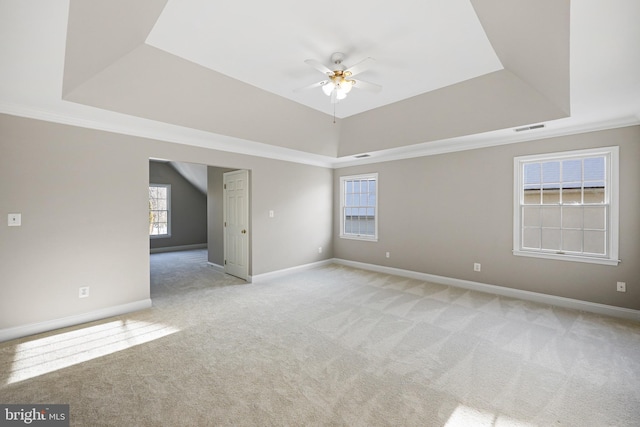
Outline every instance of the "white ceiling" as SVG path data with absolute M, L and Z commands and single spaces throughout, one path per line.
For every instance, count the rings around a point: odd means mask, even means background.
M 302 61 L 309 58 L 326 62 L 333 51 L 347 53 L 347 66 L 369 55 L 377 60 L 375 67 L 361 75 L 363 79 L 384 85 L 381 94 L 354 92 L 335 111 L 341 118 L 363 111 L 378 111 L 382 105 L 498 69 L 502 67 L 482 30 L 469 0 L 441 1 L 398 1 L 377 9 L 362 1 L 310 3 L 289 1 L 271 2 L 219 2 L 170 0 L 146 39 L 147 43 L 267 91 L 327 113 L 333 113 L 326 97 L 318 92 L 294 95 L 293 89 L 309 84 L 323 76 Z M 62 95 L 70 0 L 0 0 L 0 112 L 224 150 L 331 166 L 351 164 L 354 158 L 320 155 L 236 135 L 220 133 L 64 100 Z M 572 0 L 570 12 L 570 117 L 547 121 L 545 130 L 516 135 L 511 128 L 494 128 L 484 131 L 371 151 L 372 158 L 358 162 L 375 161 L 514 142 L 551 136 L 640 123 L 640 0 Z M 191 8 L 199 10 L 198 17 L 182 25 Z M 118 36 L 118 21 L 108 21 L 114 37 Z M 228 9 L 215 14 L 211 12 L 212 5 Z M 399 85 L 392 83 L 395 77 L 401 77 Z
M 392 5 L 362 0 L 323 2 L 320 9 L 317 4 L 295 0 L 274 0 L 267 2 L 212 2 L 208 0 L 169 0 L 148 37 L 146 43 L 231 77 L 326 113 L 332 113 L 332 104 L 319 88 L 297 93 L 293 91 L 326 78 L 323 74 L 303 62 L 307 59 L 315 59 L 328 66 L 332 65 L 329 59 L 333 52 L 343 52 L 346 56 L 344 64 L 348 67 L 368 57 L 376 59 L 375 66 L 359 75 L 360 79 L 384 86 L 380 93 L 356 91 L 336 105 L 336 116 L 343 118 L 492 72 L 503 68 L 487 37 L 469 0 L 425 1 L 395 0 Z

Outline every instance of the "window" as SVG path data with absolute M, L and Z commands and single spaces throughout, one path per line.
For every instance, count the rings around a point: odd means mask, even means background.
M 171 218 L 170 211 L 171 199 L 170 201 L 171 191 L 171 186 L 167 184 L 151 184 L 149 187 L 149 235 L 152 237 L 170 237 L 171 233 L 171 225 L 170 220 Z
M 539 155 L 516 157 L 514 161 L 514 254 L 519 255 L 614 265 L 618 264 L 618 147 L 603 148 Z
M 376 241 L 377 239 L 377 202 L 378 196 L 377 189 L 378 173 L 372 174 L 340 177 L 340 196 L 341 226 L 340 237 Z

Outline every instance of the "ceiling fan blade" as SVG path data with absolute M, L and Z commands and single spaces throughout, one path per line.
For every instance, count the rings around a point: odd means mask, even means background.
M 362 72 L 368 69 L 375 63 L 375 59 L 371 57 L 368 57 L 363 60 L 346 69 L 345 73 L 349 72 L 351 77 Z
M 324 80 L 320 81 L 304 87 L 296 89 L 294 89 L 294 92 L 299 92 L 314 88 L 323 86 L 329 83 L 331 81 L 327 80 Z
M 354 79 L 355 83 L 353 87 L 364 90 L 372 92 L 380 92 L 382 88 L 382 86 L 372 83 L 364 81 L 358 79 Z
M 324 74 L 328 75 L 332 75 L 333 71 L 329 69 L 329 68 L 318 61 L 317 61 L 313 59 L 308 59 L 304 61 L 306 63 Z

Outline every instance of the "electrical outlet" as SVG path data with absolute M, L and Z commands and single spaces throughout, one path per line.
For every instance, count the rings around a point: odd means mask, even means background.
M 390 252 L 386 252 L 385 256 L 386 254 L 386 258 L 390 258 Z
M 21 214 L 19 213 L 12 213 L 8 214 L 8 226 L 21 226 Z
M 480 272 L 481 270 L 481 264 L 479 263 L 474 263 L 474 264 L 473 268 L 475 272 Z
M 274 210 L 269 210 L 269 218 L 274 218 Z
M 322 247 L 319 247 L 318 249 L 318 253 L 322 253 Z
M 89 297 L 89 287 L 80 287 L 79 290 L 79 298 L 84 298 Z
M 617 282 L 617 291 L 620 292 L 626 292 L 626 282 Z

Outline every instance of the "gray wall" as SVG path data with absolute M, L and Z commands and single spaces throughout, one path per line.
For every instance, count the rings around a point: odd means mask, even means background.
M 339 205 L 339 176 L 357 173 L 379 172 L 379 242 L 373 242 L 339 239 L 339 209 L 334 211 L 334 256 L 339 258 L 455 278 L 635 309 L 640 309 L 640 180 L 640 126 L 630 127 L 468 151 L 340 169 L 334 170 L 334 204 Z M 512 255 L 513 199 L 513 156 L 607 146 L 620 145 L 620 238 L 619 253 L 622 263 L 617 266 L 609 266 L 520 257 Z M 627 293 L 616 292 L 616 281 L 626 281 Z M 473 272 L 473 262 L 482 263 L 482 272 Z M 385 258 L 386 251 L 391 252 L 391 258 Z
M 207 243 L 207 196 L 190 183 L 167 162 L 149 161 L 149 184 L 171 184 L 171 237 L 150 238 L 150 249 L 184 246 L 188 245 L 203 244 Z
M 8 213 L 22 212 L 23 227 L 10 227 L 0 222 L 0 330 L 62 319 L 150 298 L 148 216 L 149 158 L 162 158 L 251 171 L 251 275 L 257 275 L 336 257 L 620 306 L 640 310 L 640 192 L 636 191 L 640 178 L 640 126 L 442 155 L 333 170 L 329 169 L 181 145 L 0 114 L 0 218 L 6 218 Z M 614 267 L 512 256 L 512 157 L 519 155 L 613 145 L 620 145 L 621 165 L 620 266 Z M 376 243 L 338 239 L 337 191 L 339 175 L 375 171 L 380 173 L 380 240 Z M 78 299 L 78 287 L 91 286 L 90 298 Z M 615 281 L 627 281 L 627 293 L 615 293 Z M 482 262 L 482 273 L 473 273 L 472 262 Z M 391 251 L 391 259 L 384 258 L 384 251 Z
M 90 313 L 115 306 L 149 299 L 149 282 L 148 189 L 150 157 L 251 170 L 252 239 L 251 274 L 256 275 L 331 258 L 330 244 L 332 239 L 332 170 L 323 168 L 224 152 L 5 115 L 0 115 L 0 217 L 5 219 L 0 225 L 0 330 Z M 7 227 L 7 213 L 22 212 L 23 227 Z M 91 286 L 90 298 L 78 299 L 78 289 L 82 286 Z M 269 209 L 276 211 L 276 217 L 268 218 Z M 317 246 L 323 246 L 325 251 L 318 255 Z

